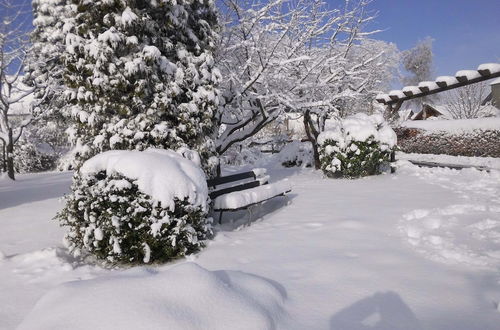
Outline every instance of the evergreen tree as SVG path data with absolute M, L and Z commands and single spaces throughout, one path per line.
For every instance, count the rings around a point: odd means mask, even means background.
M 77 168 L 86 160 L 96 154 L 111 149 L 130 149 L 143 150 L 151 146 L 171 149 L 190 148 L 199 152 L 207 171 L 214 163 L 208 160 L 214 155 L 214 116 L 218 102 L 218 92 L 214 86 L 220 78 L 220 73 L 213 66 L 212 50 L 216 41 L 216 15 L 212 0 L 74 0 L 77 12 L 73 23 L 66 38 L 66 49 L 64 54 L 67 107 L 66 113 L 74 120 L 70 135 L 77 148 L 75 155 L 75 164 Z
M 62 91 L 64 90 L 62 54 L 65 48 L 65 22 L 71 19 L 75 8 L 68 4 L 68 0 L 32 0 L 34 18 L 33 23 L 35 28 L 31 35 L 31 46 L 26 62 L 24 81 L 30 85 L 36 85 L 39 87 L 34 96 L 39 113 L 54 115 L 64 104 L 64 100 L 61 99 Z
M 69 125 L 68 121 L 63 115 L 62 107 L 67 103 L 63 97 L 64 85 L 63 73 L 64 65 L 61 55 L 65 49 L 66 27 L 70 26 L 71 20 L 75 13 L 76 7 L 70 4 L 68 0 L 32 0 L 34 20 L 33 21 L 34 29 L 30 37 L 32 45 L 27 57 L 24 80 L 27 85 L 39 87 L 33 94 L 34 104 L 34 113 L 38 118 L 30 130 L 28 142 L 36 145 L 42 143 L 49 145 L 52 149 L 52 156 L 58 157 L 69 148 L 69 144 L 65 132 Z

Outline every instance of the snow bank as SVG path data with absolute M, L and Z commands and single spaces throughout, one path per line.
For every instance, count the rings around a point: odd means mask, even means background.
M 140 191 L 150 196 L 155 201 L 161 202 L 164 208 L 174 209 L 174 198 L 181 200 L 187 198 L 191 205 L 199 206 L 206 210 L 207 206 L 208 190 L 204 173 L 194 162 L 173 151 L 158 149 L 149 149 L 145 151 L 127 151 L 115 150 L 102 153 L 88 160 L 80 170 L 83 175 L 91 175 L 104 170 L 108 176 L 112 174 L 117 173 L 134 180 Z
M 401 126 L 411 128 L 418 128 L 423 130 L 436 132 L 437 131 L 445 131 L 451 133 L 458 133 L 469 132 L 480 129 L 483 130 L 500 130 L 500 118 L 494 118 L 488 117 L 490 118 L 465 119 L 457 120 L 437 120 L 427 121 L 423 120 L 417 121 L 407 121 L 403 122 Z
M 214 209 L 237 209 L 252 204 L 261 202 L 291 190 L 291 185 L 286 179 L 281 181 L 256 187 L 248 190 L 232 192 L 228 194 L 222 195 L 216 198 L 214 202 Z
M 17 329 L 51 329 L 121 329 L 256 329 L 275 329 L 278 323 L 285 315 L 283 308 L 285 297 L 283 290 L 264 278 L 249 274 L 235 271 L 209 271 L 193 263 L 184 263 L 165 271 L 159 271 L 143 268 L 137 268 L 93 280 L 66 283 L 53 289 L 43 296 Z

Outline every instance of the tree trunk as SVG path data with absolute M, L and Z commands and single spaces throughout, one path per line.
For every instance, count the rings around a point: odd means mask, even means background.
M 4 141 L 2 139 L 2 172 L 7 172 L 6 157 L 6 145 Z
M 314 124 L 311 119 L 309 110 L 307 110 L 304 115 L 304 125 L 306 133 L 307 136 L 312 145 L 315 169 L 320 169 L 321 167 L 319 156 L 318 146 L 316 141 L 317 137 L 319 134 L 315 128 L 314 129 Z
M 8 135 L 8 139 L 6 147 L 6 153 L 7 173 L 9 178 L 13 180 L 15 180 L 14 168 L 13 149 L 14 145 L 13 144 L 13 138 L 12 129 L 9 129 Z

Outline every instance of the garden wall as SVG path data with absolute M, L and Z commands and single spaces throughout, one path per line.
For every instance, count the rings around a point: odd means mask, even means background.
M 408 153 L 443 154 L 458 156 L 479 156 L 500 157 L 500 118 L 480 118 L 482 119 L 460 120 L 443 120 L 423 121 L 405 122 L 402 126 L 395 129 L 398 139 L 398 145 L 401 151 Z

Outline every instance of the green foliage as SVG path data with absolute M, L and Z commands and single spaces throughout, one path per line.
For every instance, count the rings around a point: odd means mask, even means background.
M 175 209 L 162 208 L 161 203 L 153 201 L 149 196 L 141 192 L 133 181 L 123 176 L 116 174 L 108 176 L 103 172 L 83 177 L 76 172 L 72 187 L 73 193 L 66 198 L 66 207 L 55 217 L 62 225 L 69 228 L 64 241 L 75 256 L 89 254 L 108 263 L 134 264 L 160 262 L 166 262 L 195 252 L 204 246 L 203 241 L 211 235 L 211 220 L 201 208 L 192 206 L 185 200 L 175 200 Z
M 371 175 L 380 174 L 382 166 L 390 161 L 390 157 L 392 150 L 386 148 L 382 148 L 380 144 L 371 136 L 365 141 L 352 141 L 343 147 L 340 147 L 338 142 L 331 139 L 326 139 L 319 147 L 321 168 L 328 177 L 339 178 L 337 177 L 356 178 Z
M 206 171 L 210 171 L 209 160 L 215 153 L 213 137 L 216 133 L 215 124 L 215 114 L 218 104 L 218 90 L 214 87 L 220 78 L 220 73 L 215 68 L 212 54 L 217 38 L 217 19 L 213 2 L 209 0 L 194 1 L 186 0 L 170 1 L 74 0 L 76 15 L 73 20 L 68 20 L 67 46 L 63 55 L 65 66 L 64 74 L 67 100 L 66 114 L 73 122 L 71 133 L 72 142 L 80 148 L 75 153 L 75 168 L 96 154 L 109 150 L 144 150 L 150 147 L 174 149 L 185 147 L 199 152 Z

